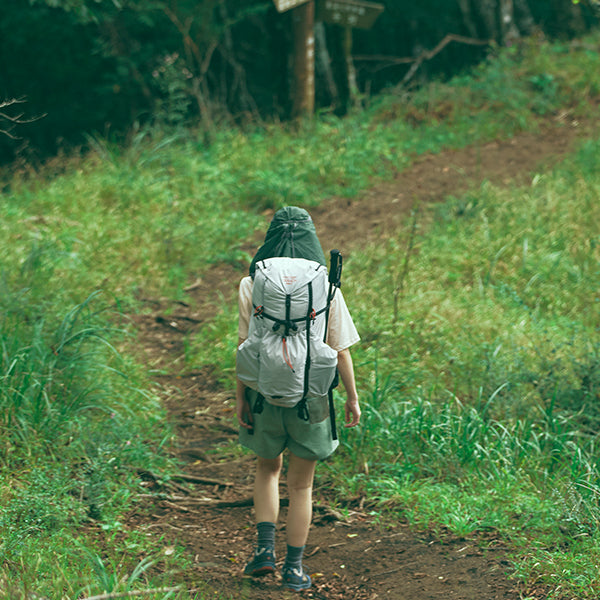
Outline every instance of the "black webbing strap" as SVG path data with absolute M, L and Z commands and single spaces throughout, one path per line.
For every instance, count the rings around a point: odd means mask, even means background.
M 338 437 L 336 423 L 335 411 L 333 397 L 333 386 L 328 390 L 329 410 L 330 419 L 331 427 L 332 439 L 337 441 Z
M 256 414 L 260 414 L 263 412 L 265 399 L 263 395 L 257 392 L 257 395 L 254 403 L 252 407 L 252 412 Z M 251 388 L 245 388 L 248 390 Z
M 284 337 L 288 336 L 291 329 L 295 329 L 297 327 L 290 321 L 291 307 L 291 295 L 287 293 L 286 297 L 285 304 L 286 315 L 285 320 L 284 326 L 285 324 L 285 332 Z
M 325 308 L 323 309 L 326 313 L 325 320 L 325 329 L 323 342 L 327 342 L 326 341 L 328 330 L 329 321 L 330 307 L 336 292 L 338 288 L 332 283 L 330 283 L 328 292 L 327 301 Z
M 295 324 L 301 322 L 306 321 L 306 316 L 301 317 L 292 319 L 288 321 L 275 317 L 265 312 L 263 307 L 259 306 L 253 305 L 254 311 L 253 316 L 258 317 L 265 318 L 272 321 L 277 324 L 286 326 L 286 322 Z M 327 305 L 321 309 L 311 314 L 313 318 L 315 318 L 320 315 L 327 311 Z
M 327 341 L 330 307 L 337 290 L 341 286 L 342 260 L 342 254 L 337 250 L 332 250 L 330 254 L 329 285 L 326 307 L 325 330 L 323 340 L 325 343 Z M 335 409 L 333 397 L 333 389 L 339 384 L 339 374 L 336 367 L 334 379 L 328 393 L 329 411 L 332 437 L 333 441 L 338 439 L 335 415 Z

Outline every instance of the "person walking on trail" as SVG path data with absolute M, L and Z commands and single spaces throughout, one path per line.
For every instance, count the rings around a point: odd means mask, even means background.
M 288 449 L 287 483 L 289 499 L 287 534 L 287 551 L 282 573 L 283 586 L 297 592 L 311 587 L 311 580 L 302 563 L 312 515 L 312 488 L 316 463 L 329 457 L 338 446 L 331 391 L 338 373 L 346 392 L 345 427 L 354 427 L 359 424 L 361 413 L 349 348 L 360 339 L 342 295 L 330 274 L 328 291 L 326 261 L 310 215 L 304 209 L 287 207 L 276 212 L 267 232 L 264 243 L 258 250 L 250 266 L 250 275 L 241 280 L 239 288 L 239 339 L 236 362 L 237 385 L 236 408 L 240 428 L 239 443 L 255 452 L 257 458 L 254 488 L 254 505 L 257 534 L 256 550 L 244 570 L 244 575 L 256 577 L 275 572 L 275 534 L 279 511 L 279 480 L 282 469 L 284 449 Z

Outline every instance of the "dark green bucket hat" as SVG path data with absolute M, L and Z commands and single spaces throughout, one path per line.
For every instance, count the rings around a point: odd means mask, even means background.
M 302 258 L 314 261 L 326 266 L 326 260 L 311 217 L 307 211 L 298 207 L 291 206 L 282 208 L 276 212 L 267 231 L 264 243 L 258 250 L 251 263 L 249 271 L 253 278 L 257 262 L 268 258 L 279 257 Z

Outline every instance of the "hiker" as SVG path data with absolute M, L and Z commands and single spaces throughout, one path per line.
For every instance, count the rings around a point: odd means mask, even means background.
M 345 427 L 356 427 L 361 415 L 349 348 L 360 340 L 341 292 L 329 286 L 329 292 L 320 290 L 326 285 L 327 270 L 325 258 L 310 215 L 305 210 L 295 207 L 285 207 L 276 212 L 265 237 L 250 266 L 250 276 L 242 278 L 239 289 L 239 339 L 237 355 L 237 382 L 236 399 L 240 443 L 257 454 L 254 488 L 254 505 L 258 539 L 253 557 L 245 567 L 243 574 L 256 577 L 275 572 L 275 533 L 279 510 L 279 479 L 283 465 L 282 453 L 286 447 L 289 453 L 287 475 L 289 502 L 287 528 L 287 552 L 282 572 L 283 586 L 297 592 L 311 587 L 311 579 L 301 563 L 312 516 L 312 488 L 316 463 L 329 457 L 338 446 L 332 405 L 331 384 L 336 367 L 346 392 Z M 253 306 L 256 294 L 268 295 L 267 286 L 276 268 L 305 268 L 292 275 L 288 271 L 278 276 L 284 284 L 289 284 L 306 275 L 311 279 L 309 298 L 316 306 L 308 306 L 310 316 L 292 319 L 289 312 L 296 301 L 287 296 L 287 309 L 281 308 L 286 318 L 269 315 L 265 306 Z M 256 374 L 261 356 L 250 347 L 263 335 L 272 336 L 273 354 L 282 362 L 275 376 L 269 363 L 262 363 L 264 373 Z M 306 343 L 315 355 L 305 367 L 301 354 Z M 320 372 L 317 367 L 322 356 L 326 367 Z M 298 383 L 299 391 L 288 393 L 286 386 L 292 388 Z M 261 385 L 263 379 L 264 395 L 256 391 Z M 278 392 L 269 396 L 270 384 Z M 282 258 L 305 259 L 291 261 Z

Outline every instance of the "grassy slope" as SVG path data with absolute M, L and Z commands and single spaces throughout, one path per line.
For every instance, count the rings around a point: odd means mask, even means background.
M 169 430 L 158 428 L 162 414 L 138 366 L 111 350 L 120 343 L 116 312 L 136 310 L 139 290 L 181 297 L 184 284 L 215 262 L 247 260 L 240 249 L 256 228 L 260 211 L 285 204 L 313 205 L 335 193 L 349 195 L 411 160 L 416 154 L 474 143 L 536 127 L 541 116 L 564 108 L 582 113 L 600 92 L 598 37 L 572 45 L 533 42 L 495 55 L 470 76 L 427 87 L 410 99 L 382 98 L 365 112 L 342 121 L 324 116 L 291 132 L 279 126 L 248 132 L 224 132 L 210 149 L 189 137 L 174 139 L 140 134 L 127 149 L 101 141 L 89 156 L 56 163 L 34 178 L 19 173 L 8 178 L 1 219 L 3 376 L 0 385 L 3 435 L 0 527 L 3 538 L 1 580 L 53 596 L 115 588 L 125 573 L 142 577 L 145 565 L 138 560 L 153 549 L 149 540 L 117 536 L 119 516 L 139 488 L 136 472 L 142 465 L 165 468 L 159 449 Z M 430 225 L 419 228 L 418 258 L 412 265 L 398 309 L 390 302 L 401 275 L 389 276 L 404 256 L 407 233 L 402 231 L 383 248 L 368 248 L 344 273 L 357 321 L 366 341 L 355 356 L 367 417 L 361 438 L 351 446 L 356 475 L 346 487 L 381 499 L 383 506 L 400 507 L 413 522 L 462 532 L 493 528 L 519 549 L 518 568 L 527 581 L 540 580 L 582 598 L 597 595 L 598 525 L 595 435 L 600 368 L 598 331 L 590 315 L 598 273 L 598 143 L 590 142 L 575 158 L 526 189 L 502 191 L 489 187 L 440 207 Z M 229 306 L 196 342 L 191 361 L 231 365 L 235 306 Z M 90 515 L 102 537 L 103 556 L 81 526 Z M 349 466 L 335 462 L 326 476 L 341 481 Z M 143 416 L 131 408 L 143 402 Z
M 356 475 L 354 487 L 402 509 L 410 520 L 428 526 L 444 526 L 459 534 L 491 528 L 518 548 L 518 568 L 530 578 L 580 598 L 598 595 L 597 563 L 600 559 L 598 498 L 600 493 L 597 442 L 600 390 L 600 339 L 597 322 L 600 267 L 599 180 L 597 173 L 600 142 L 590 140 L 577 155 L 553 172 L 537 178 L 531 188 L 499 190 L 489 186 L 435 209 L 434 223 L 418 237 L 418 252 L 407 280 L 396 323 L 389 280 L 404 252 L 402 240 L 389 240 L 392 259 L 385 248 L 369 248 L 355 262 L 349 287 L 360 286 L 353 299 L 366 336 L 372 341 L 356 357 L 373 367 L 363 437 L 354 452 L 357 468 L 368 463 L 370 476 Z M 374 290 L 387 289 L 387 299 L 378 298 Z M 371 308 L 375 302 L 381 310 L 375 316 Z M 374 276 L 374 285 L 363 285 Z

